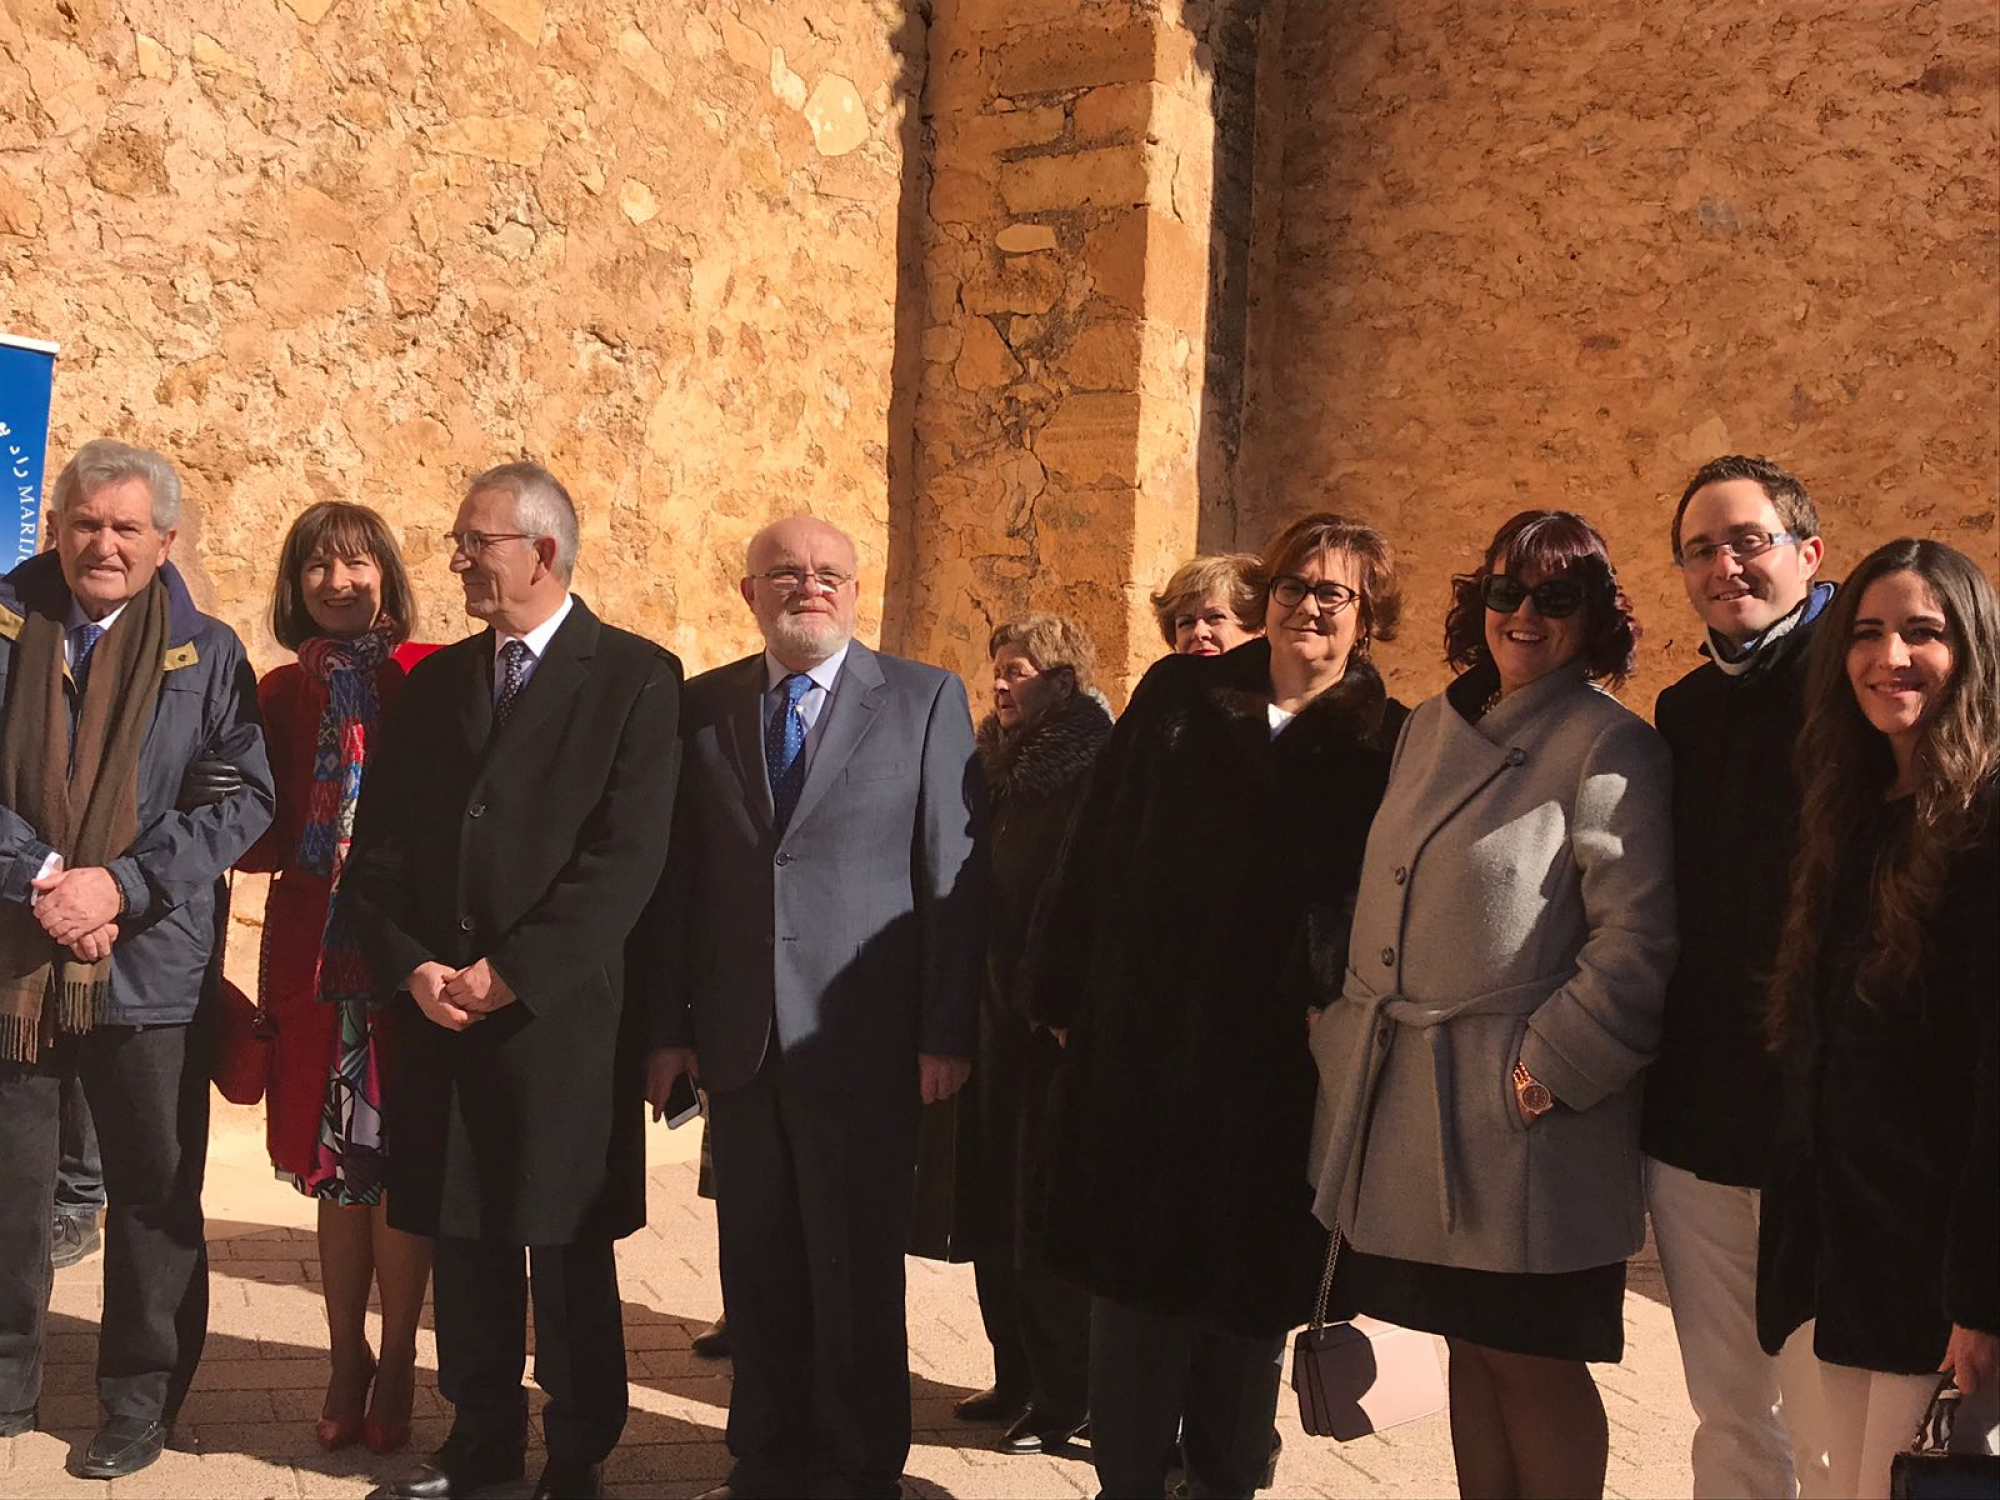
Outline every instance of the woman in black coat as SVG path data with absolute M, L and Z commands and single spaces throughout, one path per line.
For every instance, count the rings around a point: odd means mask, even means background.
M 1328 514 L 1292 524 L 1266 549 L 1266 636 L 1219 657 L 1170 656 L 1147 673 L 1101 756 L 1030 942 L 1030 1013 L 1067 1040 L 1048 1177 L 1049 1262 L 1091 1291 L 1090 1440 L 1102 1490 L 1120 1497 L 1161 1494 L 1178 1427 L 1192 1493 L 1249 1495 L 1268 1463 L 1285 1333 L 1307 1317 L 1328 1239 L 1313 1219 L 1305 1169 L 1316 1082 L 1306 1043 L 1306 983 L 1285 980 L 1309 922 L 1326 950 L 1350 914 L 1362 853 L 1404 708 L 1387 697 L 1367 647 L 1393 633 L 1400 605 L 1388 546 L 1375 531 Z
M 1080 625 L 1059 615 L 1031 614 L 999 626 L 991 636 L 994 711 L 978 727 L 977 743 L 991 808 L 990 842 L 993 882 L 979 1054 L 958 1122 L 956 1218 L 972 1248 L 982 1318 L 994 1351 L 995 1385 L 958 1403 L 960 1418 L 1011 1422 L 998 1447 L 1009 1454 L 1034 1454 L 1065 1443 L 1086 1421 L 1089 1312 L 1086 1292 L 1047 1269 L 1029 1224 L 1046 1143 L 1049 1091 L 1062 1050 L 1052 1036 L 1029 1023 L 1020 983 L 1030 918 L 1097 753 L 1112 730 L 1111 716 L 1092 686 L 1095 649 Z
M 1900 540 L 1867 557 L 1836 596 L 1811 650 L 1806 723 L 1796 750 L 1806 808 L 1771 992 L 1770 1024 L 1786 1070 L 1784 1110 L 1762 1203 L 1757 1302 L 1760 1340 L 1775 1355 L 1802 1496 L 1879 1496 L 1945 1370 L 1968 1397 L 1991 1397 L 2000 1377 L 2000 940 L 1993 917 L 2000 908 L 2000 600 L 1975 563 L 1940 543 Z

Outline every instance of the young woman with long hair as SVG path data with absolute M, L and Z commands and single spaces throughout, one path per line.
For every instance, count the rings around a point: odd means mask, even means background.
M 1759 1338 L 1778 1358 L 1784 1410 L 1803 1497 L 1886 1495 L 1891 1456 L 1906 1445 L 1944 1370 L 1968 1397 L 1990 1398 L 2000 1376 L 2000 913 L 2000 600 L 1977 564 L 1943 543 L 1902 539 L 1871 553 L 1844 583 L 1813 645 L 1797 759 L 1805 809 L 1769 997 L 1768 1028 L 1787 1070 L 1784 1114 L 1762 1205 L 1758 1300 Z

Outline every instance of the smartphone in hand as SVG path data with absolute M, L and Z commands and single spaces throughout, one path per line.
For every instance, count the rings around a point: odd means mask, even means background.
M 670 1091 L 662 1114 L 669 1129 L 678 1128 L 699 1115 L 701 1106 L 698 1091 L 692 1077 L 684 1070 L 676 1079 Z

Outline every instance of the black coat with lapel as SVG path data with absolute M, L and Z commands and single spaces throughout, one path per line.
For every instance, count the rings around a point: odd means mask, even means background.
M 644 1223 L 643 1039 L 625 1005 L 624 942 L 664 864 L 679 762 L 680 663 L 656 644 L 600 622 L 579 599 L 552 639 L 507 722 L 496 731 L 492 709 L 494 638 L 489 630 L 436 653 L 416 666 L 364 786 L 341 912 L 359 922 L 382 993 L 393 994 L 394 1044 L 385 1106 L 391 1222 L 411 1232 L 548 1246 L 629 1233 Z M 399 986 L 425 960 L 460 967 L 486 957 L 520 1000 L 457 1034 L 428 1021 Z

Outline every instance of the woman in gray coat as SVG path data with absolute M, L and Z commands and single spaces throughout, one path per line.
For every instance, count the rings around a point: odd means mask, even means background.
M 1528 511 L 1503 525 L 1477 572 L 1457 578 L 1445 635 L 1457 682 L 1414 712 L 1398 745 L 1387 792 L 1368 839 L 1343 991 L 1313 1028 L 1321 1085 L 1312 1159 L 1318 1217 L 1345 1234 L 1335 1298 L 1344 1308 L 1445 1335 L 1450 1342 L 1451 1420 L 1460 1490 L 1467 1495 L 1601 1494 L 1608 1445 L 1603 1407 L 1585 1362 L 1621 1358 L 1624 1260 L 1643 1243 L 1638 1078 L 1656 1046 L 1664 986 L 1675 956 L 1667 749 L 1654 730 L 1599 687 L 1629 673 L 1636 628 L 1598 532 L 1573 512 Z

